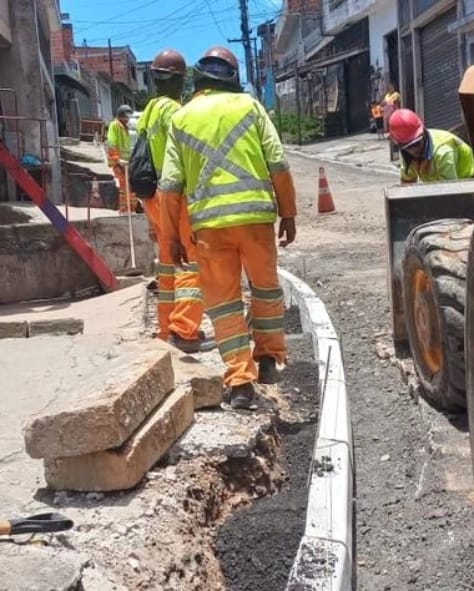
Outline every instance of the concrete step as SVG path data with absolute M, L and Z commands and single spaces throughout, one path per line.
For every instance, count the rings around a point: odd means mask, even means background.
M 109 491 L 129 489 L 138 484 L 149 469 L 162 458 L 193 421 L 194 407 L 192 390 L 179 388 L 167 397 L 157 409 L 153 412 L 133 435 L 119 448 L 97 453 L 45 461 L 45 479 L 50 487 L 57 490 L 94 491 Z

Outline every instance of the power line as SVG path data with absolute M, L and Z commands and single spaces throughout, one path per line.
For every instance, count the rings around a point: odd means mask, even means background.
M 134 8 L 128 11 L 119 13 L 104 21 L 97 21 L 96 23 L 78 31 L 79 34 L 90 29 L 97 25 L 104 25 L 110 24 L 110 21 L 116 17 L 122 17 L 135 12 L 153 4 L 155 4 L 159 2 L 163 0 L 151 0 Z
M 210 3 L 210 0 L 206 0 L 206 2 L 209 12 L 214 23 L 220 33 L 224 39 L 226 39 L 226 35 L 217 20 L 213 10 Z

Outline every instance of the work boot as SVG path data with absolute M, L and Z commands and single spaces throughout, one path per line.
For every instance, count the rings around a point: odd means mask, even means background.
M 258 383 L 265 384 L 273 384 L 277 383 L 279 379 L 279 375 L 278 371 L 276 367 L 276 360 L 272 357 L 268 356 L 264 356 L 260 358 L 259 362 Z
M 213 350 L 217 345 L 216 341 L 212 339 L 201 338 L 195 339 L 185 339 L 176 334 L 172 332 L 167 342 L 174 346 L 183 352 L 187 354 L 193 354 L 201 352 L 207 352 Z
M 254 387 L 252 383 L 248 383 L 231 387 L 230 402 L 231 408 L 236 409 L 242 409 L 251 410 L 257 408 L 256 401 L 256 395 Z

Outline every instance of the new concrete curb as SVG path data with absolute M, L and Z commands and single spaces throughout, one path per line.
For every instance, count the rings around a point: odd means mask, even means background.
M 321 395 L 319 425 L 313 454 L 305 529 L 296 558 L 291 571 L 286 591 L 350 591 L 353 585 L 352 546 L 353 522 L 353 454 L 351 420 L 345 382 L 341 345 L 324 304 L 305 283 L 287 271 L 279 268 L 279 276 L 285 295 L 287 308 L 293 304 L 299 307 L 303 331 L 311 333 L 313 338 L 314 354 L 319 366 L 319 384 Z
M 392 175 L 399 177 L 400 173 L 399 169 L 386 164 L 387 168 L 375 165 L 360 165 L 353 163 L 339 160 L 335 158 L 329 158 L 319 154 L 311 154 L 291 147 L 285 146 L 285 151 L 289 154 L 299 156 L 310 159 L 351 168 L 361 171 L 368 170 L 377 174 Z

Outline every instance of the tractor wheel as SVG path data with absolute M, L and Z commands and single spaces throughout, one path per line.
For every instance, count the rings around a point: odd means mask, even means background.
M 474 226 L 471 220 L 457 219 L 444 219 L 422 225 L 413 230 L 408 238 L 403 263 L 403 292 L 407 329 L 410 347 L 417 373 L 426 397 L 433 405 L 446 410 L 460 410 L 466 407 L 465 357 L 464 352 L 464 333 L 465 295 L 468 253 Z

